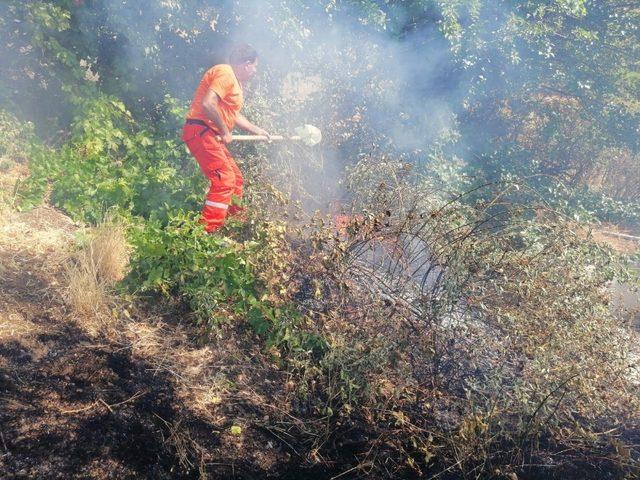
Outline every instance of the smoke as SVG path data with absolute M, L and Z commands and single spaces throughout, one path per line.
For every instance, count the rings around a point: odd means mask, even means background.
M 268 96 L 291 95 L 295 98 L 282 98 L 282 111 L 272 113 L 274 123 L 290 128 L 297 124 L 312 123 L 322 129 L 325 140 L 322 152 L 322 170 L 305 183 L 305 188 L 316 201 L 313 205 L 320 207 L 343 195 L 339 187 L 345 166 L 355 163 L 361 155 L 384 151 L 388 154 L 404 156 L 417 163 L 426 158 L 426 152 L 434 141 L 455 126 L 456 112 L 463 87 L 456 82 L 448 43 L 433 24 L 398 37 L 362 21 L 356 11 L 344 11 L 330 15 L 319 5 L 304 8 L 261 0 L 242 1 L 236 12 L 243 20 L 231 34 L 234 42 L 248 42 L 259 48 L 262 64 L 269 73 L 270 86 L 264 85 L 264 77 L 260 84 Z M 298 155 L 290 160 L 301 162 L 295 170 L 313 169 L 308 164 L 310 155 Z M 282 91 L 281 85 L 293 79 L 294 87 Z
M 314 199 L 312 206 L 319 207 L 342 195 L 339 187 L 345 166 L 355 163 L 361 156 L 375 151 L 398 156 L 416 163 L 424 161 L 433 142 L 455 128 L 462 100 L 469 87 L 450 51 L 450 42 L 444 38 L 435 20 L 412 26 L 409 13 L 397 5 L 386 10 L 359 6 L 358 2 L 339 4 L 280 2 L 264 0 L 227 0 L 214 4 L 204 0 L 167 0 L 143 3 L 131 0 L 76 1 L 71 7 L 73 29 L 83 47 L 77 54 L 105 92 L 121 95 L 136 115 L 156 120 L 157 108 L 167 94 L 188 104 L 202 73 L 213 64 L 223 62 L 230 44 L 250 43 L 259 51 L 262 74 L 249 88 L 247 110 L 272 131 L 285 133 L 304 123 L 314 124 L 323 131 L 324 143 L 311 151 L 294 148 L 289 156 L 275 151 L 276 145 L 262 151 L 288 166 L 273 170 L 299 172 L 305 188 Z M 402 31 L 385 30 L 391 15 L 396 25 L 405 25 Z M 290 178 L 274 178 L 282 184 L 292 183 Z

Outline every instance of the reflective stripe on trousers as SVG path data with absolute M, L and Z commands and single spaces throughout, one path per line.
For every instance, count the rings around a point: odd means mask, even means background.
M 240 199 L 242 195 L 243 183 L 242 175 L 231 155 L 224 144 L 216 140 L 214 132 L 210 130 L 203 131 L 202 125 L 188 125 L 184 126 L 182 138 L 191 153 L 196 159 L 202 171 L 210 181 L 210 186 L 202 212 L 202 221 L 207 231 L 211 232 L 221 227 L 224 223 L 233 197 Z

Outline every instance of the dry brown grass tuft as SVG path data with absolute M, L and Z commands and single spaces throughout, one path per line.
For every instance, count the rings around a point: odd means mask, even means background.
M 68 286 L 68 292 L 67 301 L 75 312 L 84 315 L 96 314 L 105 309 L 109 297 L 106 284 L 99 279 L 97 272 L 97 267 L 90 256 L 83 250 L 76 258 L 74 263 L 67 268 L 66 274 Z
M 95 235 L 89 247 L 89 251 L 91 256 L 92 261 L 96 266 L 98 277 L 103 281 L 108 283 L 120 281 L 125 277 L 127 268 L 129 263 L 129 247 L 126 240 L 125 233 L 125 226 L 121 223 L 109 221 L 101 224 L 96 228 Z
M 94 229 L 89 242 L 74 258 L 74 262 L 68 266 L 66 273 L 68 285 L 68 303 L 76 312 L 83 315 L 98 314 L 105 311 L 110 299 L 109 289 L 116 282 L 124 278 L 129 260 L 129 249 L 124 232 L 124 225 L 108 220 Z

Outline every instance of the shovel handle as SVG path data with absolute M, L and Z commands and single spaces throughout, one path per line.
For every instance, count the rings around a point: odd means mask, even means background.
M 269 138 L 263 135 L 232 135 L 232 141 L 279 141 L 284 140 L 284 137 L 279 135 L 273 135 Z M 216 136 L 217 141 L 221 141 L 221 136 Z

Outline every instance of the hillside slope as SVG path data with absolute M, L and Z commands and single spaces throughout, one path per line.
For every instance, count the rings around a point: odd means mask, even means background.
M 46 205 L 24 214 L 4 209 L 0 224 L 0 392 L 0 478 L 198 478 L 200 470 L 227 478 L 266 478 L 278 470 L 280 477 L 295 466 L 285 444 L 261 427 L 277 409 L 286 379 L 265 360 L 252 334 L 241 331 L 223 331 L 219 339 L 204 346 L 197 345 L 194 334 L 180 320 L 180 311 L 142 313 L 133 306 L 111 300 L 108 311 L 79 317 L 66 304 L 65 268 L 81 230 L 67 216 Z

